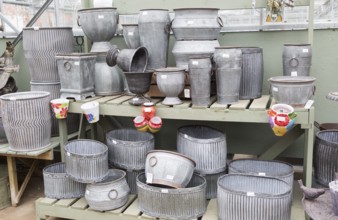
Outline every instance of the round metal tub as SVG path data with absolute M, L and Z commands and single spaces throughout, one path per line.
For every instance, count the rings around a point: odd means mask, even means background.
M 182 220 L 198 218 L 204 214 L 206 210 L 206 199 L 205 195 L 206 191 L 206 180 L 202 177 L 198 175 L 194 174 L 191 181 L 186 188 L 176 189 L 168 188 L 164 188 L 148 185 L 146 183 L 146 177 L 144 173 L 137 176 L 138 203 L 140 211 L 150 216 L 163 219 L 178 219 Z
M 66 172 L 73 180 L 84 183 L 91 183 L 103 181 L 105 179 L 106 179 L 109 173 L 108 168 L 108 147 L 100 142 L 92 140 L 83 140 L 79 139 L 68 142 L 65 146 L 65 154 Z

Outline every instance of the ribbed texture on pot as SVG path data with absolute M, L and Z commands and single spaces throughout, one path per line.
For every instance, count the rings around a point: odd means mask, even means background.
M 200 175 L 205 178 L 207 183 L 206 190 L 206 199 L 212 199 L 217 197 L 217 184 L 218 178 L 226 174 L 225 170 L 224 172 L 222 172 L 214 174 L 201 174 L 195 173 L 198 175 Z M 194 181 L 194 179 L 193 177 L 191 181 Z
M 79 198 L 85 195 L 85 190 L 86 184 L 81 183 L 74 181 L 67 175 L 65 171 L 66 167 L 65 168 L 65 163 L 57 163 L 47 166 L 43 169 L 44 187 L 44 193 L 46 197 L 51 198 L 58 199 L 62 199 Z
M 277 178 L 263 177 L 249 175 L 229 174 L 219 178 L 218 183 L 217 201 L 218 207 L 218 218 L 222 220 L 230 219 L 235 220 L 282 220 L 290 220 L 291 216 L 291 189 L 288 183 Z
M 314 176 L 316 181 L 324 186 L 328 186 L 329 182 L 333 181 L 335 178 L 335 174 L 338 170 L 338 165 L 337 161 L 338 155 L 338 130 L 324 130 L 326 131 L 321 131 L 316 134 L 313 154 L 314 156 Z
M 106 134 L 106 138 L 109 151 L 109 163 L 114 166 L 125 169 L 136 170 L 145 169 L 146 153 L 154 149 L 154 137 L 152 134 L 145 132 L 141 132 L 134 129 L 119 129 L 110 131 Z
M 74 40 L 72 29 L 71 27 L 51 27 L 49 28 L 41 28 L 37 29 L 31 28 L 23 28 L 23 44 L 24 54 L 28 64 L 32 82 L 58 82 L 60 81 L 57 68 L 57 64 L 55 58 L 56 53 L 70 53 L 75 49 L 73 44 Z
M 7 142 L 7 138 L 5 132 L 2 120 L 2 117 L 0 117 L 0 143 L 4 143 Z
M 310 74 L 310 70 L 312 63 L 312 48 L 310 44 L 284 44 L 283 49 L 283 75 L 286 76 L 309 76 Z
M 109 173 L 108 168 L 108 148 L 106 145 L 94 140 L 83 140 L 75 140 L 68 142 L 65 146 L 65 154 L 66 172 L 73 180 L 84 183 L 91 183 L 103 181 L 105 179 L 106 179 Z
M 201 174 L 212 174 L 221 172 L 226 169 L 227 147 L 226 143 L 226 139 L 224 133 L 210 127 L 204 126 L 200 126 L 197 125 L 193 126 L 185 126 L 178 129 L 177 136 L 177 148 L 178 152 L 183 154 L 192 159 L 196 162 L 196 166 L 194 171 Z
M 126 181 L 125 177 L 126 173 L 124 171 L 115 169 L 110 169 L 107 179 L 99 183 L 87 184 L 85 198 L 91 209 L 102 211 L 116 209 L 123 206 L 128 200 L 129 191 L 129 187 Z
M 136 183 L 137 177 L 140 173 L 144 173 L 145 172 L 144 168 L 143 170 L 125 170 L 126 174 L 126 179 L 130 189 L 130 194 L 137 194 L 137 185 Z
M 51 114 L 49 101 L 50 99 L 50 94 L 46 92 L 21 92 L 19 93 L 14 93 L 1 96 L 1 107 L 3 123 L 9 144 L 9 148 L 14 151 L 28 151 L 41 149 L 50 145 L 51 131 Z
M 222 104 L 231 104 L 237 102 L 238 102 L 239 98 L 240 82 L 241 82 L 242 70 L 241 68 L 217 68 L 216 71 L 217 96 L 217 103 Z
M 248 47 L 250 48 L 242 48 L 242 60 L 243 64 L 242 69 L 242 74 L 239 95 L 239 99 L 254 99 L 262 97 L 262 88 L 264 71 L 263 56 L 263 48 Z
M 144 173 L 137 176 L 138 202 L 140 211 L 141 211 L 147 215 L 154 217 L 166 219 L 180 219 L 180 220 L 197 218 L 201 216 L 205 213 L 206 209 L 206 197 L 205 199 L 206 182 L 204 178 L 198 175 L 194 174 L 193 177 L 194 181 L 190 182 L 187 188 L 176 189 L 156 187 L 155 186 L 147 185 L 145 182 L 145 175 Z

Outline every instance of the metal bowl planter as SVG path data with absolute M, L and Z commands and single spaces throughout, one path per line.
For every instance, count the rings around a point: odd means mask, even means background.
M 137 176 L 138 203 L 140 210 L 147 215 L 158 218 L 165 219 L 185 220 L 188 219 L 196 219 L 204 214 L 206 210 L 206 199 L 205 195 L 206 185 L 206 180 L 202 177 L 198 175 L 194 174 L 192 180 L 186 188 L 175 189 L 158 187 L 146 184 L 146 177 L 144 173 Z
M 148 92 L 150 88 L 153 72 L 145 71 L 147 72 L 124 72 L 130 93 L 131 92 L 137 95 L 135 97 L 128 101 L 129 104 L 138 106 L 150 101 L 148 98 L 144 97 L 144 94 Z
M 2 119 L 6 134 L 9 144 L 9 148 L 14 151 L 27 151 L 38 150 L 49 146 L 51 138 L 51 113 L 49 101 L 50 101 L 50 94 L 47 92 L 22 92 L 18 93 L 13 93 L 0 96 L 1 102 Z
M 181 154 L 175 152 L 169 151 L 159 150 L 155 150 L 147 153 L 145 170 L 146 176 L 146 182 L 149 184 L 154 184 L 172 187 L 177 188 L 183 188 L 187 186 L 191 179 L 196 163 L 191 159 Z
M 119 168 L 134 170 L 139 170 L 145 168 L 145 164 L 147 152 L 148 152 L 154 149 L 154 137 L 152 134 L 145 132 L 141 132 L 134 129 L 119 129 L 110 131 L 106 134 L 106 138 L 109 151 L 109 164 Z
M 123 36 L 126 44 L 129 49 L 135 49 L 141 46 L 139 33 L 138 28 L 138 24 L 122 24 L 123 30 Z
M 218 213 L 218 219 L 223 220 L 230 219 L 245 220 L 249 219 L 254 220 L 291 220 L 291 188 L 289 184 L 284 181 L 277 178 L 248 175 L 234 174 L 228 174 L 219 178 L 218 183 L 217 195 Z
M 108 147 L 104 144 L 100 142 L 92 140 L 83 140 L 79 139 L 68 142 L 65 146 L 65 154 L 66 172 L 73 180 L 84 183 L 93 183 L 102 181 L 107 178 L 109 173 L 108 168 Z
M 105 211 L 119 208 L 123 206 L 128 200 L 129 191 L 129 187 L 127 183 L 125 178 L 126 174 L 124 171 L 116 169 L 110 169 L 108 177 L 104 181 L 97 183 L 87 184 L 85 198 L 89 205 L 91 209 L 102 211 Z
M 178 152 L 192 159 L 196 162 L 195 172 L 202 174 L 212 174 L 221 172 L 225 171 L 226 167 L 227 149 L 226 138 L 223 132 L 222 132 L 210 127 L 197 125 L 195 126 L 184 126 L 178 129 L 177 134 L 177 148 Z
M 47 166 L 43 169 L 44 189 L 44 193 L 46 197 L 51 198 L 58 199 L 62 199 L 79 198 L 84 196 L 85 192 L 86 184 L 74 181 L 67 175 L 65 171 L 66 167 L 65 168 L 65 163 L 56 163 L 51 165 Z

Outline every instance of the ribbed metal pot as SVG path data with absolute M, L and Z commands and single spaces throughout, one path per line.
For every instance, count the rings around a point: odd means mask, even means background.
M 130 194 L 137 194 L 137 183 L 136 185 L 137 177 L 138 175 L 145 172 L 145 170 L 143 169 L 141 170 L 125 170 L 126 174 L 126 180 L 129 186 L 130 190 Z
M 44 193 L 46 197 L 51 198 L 58 199 L 62 199 L 79 198 L 84 196 L 85 192 L 86 184 L 74 181 L 66 174 L 65 169 L 66 171 L 65 163 L 56 163 L 45 167 L 43 170 L 44 188 Z
M 327 186 L 331 181 L 335 180 L 335 174 L 338 170 L 338 165 L 337 161 L 338 155 L 338 130 L 334 129 L 330 130 L 320 131 L 316 133 L 314 148 L 314 153 L 313 151 L 314 159 L 313 163 L 314 165 L 314 176 L 316 181 L 322 185 Z
M 123 36 L 126 44 L 129 49 L 135 49 L 141 46 L 139 32 L 138 28 L 138 24 L 122 24 L 123 30 Z
M 205 57 L 207 58 L 193 58 L 189 59 L 189 63 L 188 65 L 189 71 L 189 75 L 191 90 L 191 96 L 192 104 L 195 106 L 208 106 L 210 103 L 211 81 L 212 70 L 212 66 L 210 57 Z
M 110 169 L 108 177 L 104 181 L 97 183 L 87 184 L 85 198 L 91 209 L 102 211 L 110 210 L 119 208 L 123 206 L 128 200 L 129 191 L 129 187 L 127 183 L 125 178 L 126 174 L 124 171 L 116 169 Z
M 1 107 L 3 123 L 9 144 L 9 148 L 14 151 L 29 151 L 42 149 L 50 145 L 51 137 L 51 125 L 50 96 L 49 92 L 22 92 L 18 93 L 13 93 L 0 96 L 1 102 Z
M 228 174 L 219 178 L 218 183 L 217 195 L 218 213 L 218 219 L 223 220 L 229 219 L 236 220 L 248 220 L 246 219 L 255 220 L 291 220 L 291 188 L 288 183 L 277 178 L 248 175 L 234 174 Z
M 309 99 L 311 99 L 314 94 L 315 90 L 315 82 L 316 78 L 309 76 L 278 76 L 276 77 L 272 77 L 269 79 L 271 86 L 271 93 L 276 102 L 277 103 L 281 103 L 290 105 L 295 107 L 300 106 L 304 106 Z
M 223 172 L 212 174 L 202 174 L 196 173 L 194 174 L 200 175 L 205 178 L 207 184 L 206 189 L 206 199 L 212 199 L 217 197 L 217 184 L 218 178 L 226 174 L 226 173 L 224 170 Z M 194 180 L 194 178 L 192 178 L 192 183 Z
M 169 11 L 165 9 L 142 9 L 139 14 L 138 23 L 140 39 L 141 46 L 147 48 L 149 54 L 149 58 L 148 69 L 152 69 L 163 68 L 167 67 L 168 51 L 169 43 L 170 27 L 171 23 L 169 15 Z
M 284 44 L 283 49 L 283 75 L 286 76 L 309 76 L 310 74 L 310 70 L 312 63 L 311 58 L 312 60 L 312 49 L 311 44 Z
M 145 168 L 145 164 L 147 152 L 148 152 L 154 149 L 154 137 L 152 134 L 145 132 L 141 132 L 134 129 L 119 129 L 110 131 L 106 135 L 106 139 L 109 151 L 109 164 L 119 168 L 134 170 L 139 170 Z
M 27 61 L 31 77 L 31 82 L 59 82 L 60 80 L 58 73 L 57 63 L 54 56 L 58 53 L 70 53 L 74 51 L 74 44 L 73 46 L 74 39 L 72 29 L 71 27 L 44 27 L 40 28 L 23 28 L 23 48 L 25 57 Z
M 153 186 L 146 184 L 146 177 L 144 173 L 137 176 L 138 203 L 140 211 L 150 216 L 163 219 L 180 219 L 178 220 L 194 219 L 200 217 L 205 213 L 206 209 L 206 180 L 202 177 L 195 174 L 192 176 L 192 180 L 186 188 L 177 189 L 165 188 Z
M 239 99 L 243 100 L 260 98 L 262 95 L 262 88 L 264 72 L 263 55 L 263 49 L 256 47 L 244 47 L 246 48 L 241 48 L 242 52 L 242 74 L 239 95 Z
M 196 162 L 195 172 L 202 174 L 212 174 L 221 172 L 226 170 L 227 149 L 226 138 L 223 132 L 210 127 L 199 125 L 195 125 L 193 126 L 184 126 L 179 128 L 177 132 L 177 148 L 178 152 L 183 154 L 192 159 Z
M 191 179 L 196 163 L 191 159 L 181 154 L 175 152 L 162 150 L 154 150 L 147 153 L 145 171 L 147 179 L 147 184 L 155 184 L 177 188 L 183 188 L 187 186 Z
M 108 168 L 108 147 L 104 144 L 100 142 L 92 140 L 83 140 L 79 139 L 68 142 L 65 146 L 65 154 L 66 172 L 73 180 L 84 183 L 93 183 L 102 181 L 107 178 L 109 173 Z
M 2 117 L 0 117 L 0 143 L 6 143 L 7 141 L 7 139 L 4 127 L 2 120 Z
M 58 67 L 58 72 L 60 77 L 61 87 L 61 98 L 73 98 L 76 100 L 81 100 L 87 97 L 94 97 L 94 75 L 95 71 L 96 55 L 92 53 L 71 53 L 69 54 L 57 54 L 56 58 Z
M 174 56 L 176 64 L 176 67 L 183 68 L 188 71 L 188 67 L 189 59 L 193 58 L 206 57 L 211 57 L 211 56 L 215 51 L 215 47 L 219 47 L 220 45 L 218 41 L 219 40 L 215 40 L 207 41 L 209 40 L 202 41 L 198 41 L 193 40 L 195 41 L 176 41 L 172 50 L 172 52 Z
M 217 8 L 180 8 L 178 9 L 174 9 L 175 16 L 172 22 L 172 30 L 177 41 L 178 40 L 216 40 L 218 37 L 221 29 L 223 25 L 223 23 L 220 17 L 218 17 L 218 13 L 219 9 Z
M 217 103 L 222 104 L 232 104 L 238 102 L 239 98 L 239 93 L 242 74 L 242 69 L 240 68 L 217 68 L 216 71 L 217 96 Z
M 242 58 L 242 51 L 240 47 L 224 46 L 218 47 L 220 46 L 216 47 L 213 55 L 212 58 L 216 68 L 228 68 L 235 69 L 242 68 L 243 61 Z

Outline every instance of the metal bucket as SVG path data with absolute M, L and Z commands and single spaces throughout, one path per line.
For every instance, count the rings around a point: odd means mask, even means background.
M 223 22 L 219 16 L 218 18 L 218 14 L 219 8 L 180 8 L 172 10 L 175 12 L 175 17 L 172 22 L 172 30 L 175 36 L 176 40 L 215 40 L 218 38 L 220 31 L 223 26 Z
M 338 170 L 338 165 L 337 161 L 338 155 L 338 129 L 333 129 L 335 130 L 330 130 L 320 131 L 316 133 L 314 148 L 314 153 L 313 151 L 314 158 L 313 162 L 314 166 L 314 175 L 316 182 L 327 187 L 329 183 L 335 179 L 335 174 Z
M 129 49 L 135 49 L 141 46 L 139 32 L 138 28 L 138 24 L 122 24 L 123 30 L 123 36 L 126 44 Z
M 0 96 L 1 102 L 1 107 L 3 123 L 8 141 L 10 150 L 17 151 L 29 151 L 42 149 L 49 146 L 51 142 L 51 124 L 50 95 L 48 92 L 22 92 L 18 93 L 13 93 Z
M 179 128 L 177 132 L 177 148 L 178 152 L 183 154 L 190 158 L 196 162 L 196 166 L 194 171 L 201 174 L 212 174 L 221 172 L 226 170 L 227 148 L 226 139 L 224 133 L 213 128 L 205 126 L 195 125 L 197 126 L 184 126 Z
M 223 220 L 229 219 L 244 220 L 250 219 L 251 220 L 291 220 L 291 188 L 288 183 L 277 178 L 248 175 L 234 174 L 228 174 L 219 178 L 218 183 L 217 195 L 218 215 L 218 219 Z
M 169 44 L 170 26 L 171 20 L 170 22 L 169 11 L 165 9 L 141 9 L 139 16 L 138 21 L 141 46 L 147 48 L 149 54 L 149 58 L 148 69 L 152 69 L 163 68 L 167 67 L 168 51 Z
M 191 159 L 181 154 L 175 152 L 160 150 L 155 150 L 147 153 L 145 169 L 147 180 L 146 182 L 149 184 L 155 184 L 177 188 L 183 188 L 187 186 L 191 179 L 196 163 Z
M 189 61 L 189 66 L 188 64 L 189 72 L 189 76 L 191 88 L 191 96 L 192 104 L 195 106 L 208 106 L 210 103 L 211 81 L 212 67 L 211 60 L 208 56 L 207 58 L 191 58 Z
M 58 199 L 62 199 L 79 198 L 84 196 L 85 192 L 86 184 L 80 183 L 73 180 L 66 174 L 66 170 L 65 163 L 57 163 L 47 166 L 43 169 L 44 189 L 44 193 L 46 197 L 51 198 Z
M 3 165 L 0 165 L 0 196 L 1 194 L 0 201 L 0 210 L 10 206 L 11 202 L 10 191 L 9 183 L 9 179 L 8 175 L 7 166 Z
M 106 139 L 109 151 L 109 164 L 119 168 L 134 170 L 139 170 L 145 168 L 145 164 L 147 152 L 148 152 L 154 149 L 154 137 L 152 134 L 145 132 L 141 132 L 134 129 L 119 129 L 110 131 L 106 135 Z
M 284 44 L 283 49 L 283 75 L 286 76 L 309 76 L 310 74 L 310 70 L 312 63 L 311 61 L 312 57 L 312 49 L 311 44 Z
M 289 76 L 278 76 L 276 77 L 272 77 L 269 79 L 271 86 L 271 93 L 276 102 L 290 105 L 295 107 L 300 106 L 304 106 L 309 99 L 314 95 L 315 89 L 315 82 L 316 78 L 308 76 L 299 76 L 295 77 Z
M 125 170 L 126 174 L 126 180 L 129 186 L 130 190 L 130 194 L 137 194 L 137 183 L 136 185 L 137 180 L 137 176 L 140 174 L 145 172 L 145 170 L 143 169 L 141 170 Z
M 241 69 L 243 64 L 242 57 L 242 51 L 240 47 L 224 46 L 220 46 L 222 47 L 215 47 L 215 50 L 212 59 L 215 64 L 216 69 L 223 69 L 227 68 L 236 69 Z
M 226 174 L 225 170 L 224 172 L 217 173 L 213 174 L 202 174 L 194 173 L 200 175 L 205 178 L 207 184 L 206 189 L 206 199 L 212 199 L 217 197 L 217 184 L 218 178 Z M 194 179 L 193 177 L 191 181 L 194 181 Z
M 217 68 L 216 71 L 217 96 L 217 103 L 222 104 L 231 104 L 237 102 L 238 102 L 239 98 L 240 82 L 241 82 L 242 70 L 241 68 Z
M 72 29 L 71 27 L 44 27 L 40 28 L 23 28 L 23 47 L 25 58 L 26 58 L 31 76 L 31 82 L 59 82 L 60 80 L 58 73 L 57 63 L 54 56 L 58 53 L 70 53 L 74 51 L 74 39 Z
M 58 72 L 60 77 L 61 87 L 61 98 L 73 98 L 76 100 L 81 100 L 87 97 L 94 97 L 94 76 L 95 70 L 96 56 L 92 53 L 71 53 L 69 54 L 57 54 L 56 58 L 58 66 Z
M 121 207 L 128 201 L 129 187 L 127 183 L 125 178 L 126 174 L 124 171 L 116 169 L 110 169 L 108 177 L 104 181 L 97 183 L 87 184 L 85 198 L 91 209 L 102 211 L 113 210 Z
M 73 180 L 84 183 L 91 183 L 103 181 L 105 179 L 106 179 L 109 173 L 108 168 L 108 148 L 106 145 L 94 140 L 83 140 L 79 139 L 68 142 L 65 146 L 65 154 L 66 172 Z
M 263 49 L 256 47 L 247 47 L 245 48 L 241 48 L 242 52 L 242 63 L 243 61 L 242 70 L 242 75 L 239 94 L 239 99 L 243 100 L 260 98 L 262 95 L 262 88 L 264 71 L 263 56 Z
M 138 203 L 140 211 L 150 216 L 163 219 L 173 219 L 177 220 L 196 219 L 204 214 L 206 210 L 206 180 L 202 177 L 198 175 L 194 174 L 192 177 L 192 181 L 188 184 L 186 188 L 175 189 L 158 187 L 153 186 L 146 184 L 146 177 L 144 173 L 137 176 Z
M 176 41 L 172 50 L 172 52 L 174 56 L 176 64 L 176 67 L 183 68 L 188 71 L 189 69 L 188 70 L 189 59 L 194 58 L 207 57 L 211 57 L 213 53 L 214 55 L 215 49 L 215 47 L 219 47 L 220 45 L 218 41 L 219 40 L 213 40 L 209 41 L 205 40 L 206 41 Z

